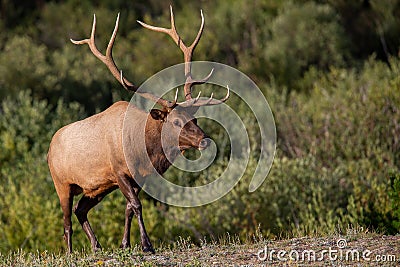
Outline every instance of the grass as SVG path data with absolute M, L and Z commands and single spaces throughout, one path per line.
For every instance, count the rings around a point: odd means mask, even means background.
M 400 266 L 400 236 L 386 236 L 381 234 L 364 231 L 347 231 L 346 235 L 314 236 L 300 237 L 276 240 L 269 240 L 260 235 L 256 236 L 243 242 L 236 237 L 228 234 L 217 241 L 202 240 L 199 245 L 195 245 L 190 239 L 180 238 L 172 245 L 159 244 L 155 254 L 144 254 L 138 246 L 127 250 L 116 249 L 112 250 L 104 250 L 94 253 L 87 251 L 76 251 L 69 256 L 63 252 L 53 253 L 46 251 L 31 252 L 19 251 L 10 252 L 6 255 L 0 254 L 0 266 L 7 266 L 329 266 Z M 311 257 L 315 252 L 315 258 Z

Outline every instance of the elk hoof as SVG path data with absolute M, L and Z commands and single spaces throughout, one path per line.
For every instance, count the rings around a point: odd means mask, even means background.
M 155 249 L 154 251 L 153 247 L 149 246 L 151 247 L 143 247 L 143 252 L 148 253 L 155 254 Z
M 92 249 L 95 254 L 96 253 L 101 251 L 102 249 L 101 245 L 97 242 L 96 243 L 93 247 L 92 245 Z
M 124 243 L 123 242 L 120 246 L 121 249 L 129 249 L 131 247 L 130 244 Z

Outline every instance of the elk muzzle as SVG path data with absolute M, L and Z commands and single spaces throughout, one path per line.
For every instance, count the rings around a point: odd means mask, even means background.
M 207 136 L 206 136 L 202 139 L 201 139 L 198 145 L 198 149 L 200 150 L 204 150 L 205 149 L 210 145 L 211 141 L 211 139 Z
M 202 129 L 195 124 L 191 122 L 184 126 L 180 132 L 179 137 L 179 147 L 181 151 L 191 148 L 195 148 L 199 150 L 203 150 L 207 148 L 210 144 L 210 139 L 202 130 Z

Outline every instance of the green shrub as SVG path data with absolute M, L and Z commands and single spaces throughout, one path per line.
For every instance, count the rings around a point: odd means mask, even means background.
M 276 82 L 289 88 L 298 88 L 305 73 L 312 67 L 318 68 L 320 70 L 326 70 L 331 66 L 343 66 L 346 56 L 346 39 L 344 31 L 339 22 L 339 18 L 331 7 L 326 4 L 318 4 L 312 1 L 304 3 L 299 3 L 292 1 L 286 1 L 270 25 L 270 39 L 266 40 L 264 48 L 261 55 L 264 59 L 269 75 L 273 75 Z M 305 85 L 302 85 L 304 90 L 306 90 Z
M 58 128 L 65 124 L 77 119 L 83 113 L 78 105 L 74 104 L 67 106 L 60 101 L 57 107 L 51 109 L 46 102 L 33 99 L 30 92 L 21 91 L 17 96 L 15 100 L 7 99 L 2 102 L 0 110 L 0 225 L 0 247 L 2 252 L 19 248 L 25 248 L 31 250 L 39 249 L 43 250 L 60 246 L 62 232 L 61 223 L 61 214 L 56 193 L 47 167 L 46 156 L 51 137 Z
M 391 187 L 388 194 L 391 201 L 392 207 L 392 212 L 393 218 L 392 223 L 393 227 L 397 233 L 400 231 L 400 173 L 393 173 L 390 177 L 390 181 Z
M 256 80 L 266 96 L 274 113 L 278 134 L 278 149 L 271 172 L 262 186 L 254 193 L 248 193 L 249 181 L 257 163 L 257 151 L 251 155 L 245 175 L 230 193 L 214 203 L 198 208 L 180 208 L 161 205 L 142 193 L 145 222 L 152 241 L 169 243 L 175 240 L 191 238 L 197 242 L 205 236 L 217 238 L 229 232 L 244 238 L 261 230 L 267 236 L 321 234 L 342 231 L 352 224 L 392 234 L 399 232 L 400 110 L 400 59 L 385 54 L 385 63 L 378 61 L 374 56 L 347 69 L 342 66 L 353 65 L 352 58 L 361 59 L 370 53 L 350 51 L 344 31 L 351 32 L 343 19 L 343 4 L 351 10 L 359 8 L 362 2 L 351 5 L 344 1 L 335 1 L 325 4 L 320 1 L 236 1 L 203 4 L 208 27 L 195 53 L 195 59 L 215 60 L 239 67 Z M 105 6 L 89 3 L 79 4 L 75 1 L 45 3 L 43 9 L 34 9 L 39 13 L 22 22 L 15 32 L 0 33 L 0 98 L 2 102 L 0 112 L 0 250 L 58 250 L 65 247 L 62 237 L 62 215 L 46 162 L 46 155 L 51 136 L 60 127 L 82 117 L 81 105 L 67 103 L 78 100 L 89 114 L 102 109 L 123 95 L 117 82 L 86 48 L 71 45 L 67 38 L 87 38 L 90 28 L 93 8 L 99 17 L 97 46 L 104 52 L 119 3 L 110 0 Z M 114 56 L 118 64 L 132 81 L 142 81 L 162 68 L 182 61 L 181 53 L 167 37 L 146 30 L 133 23 L 137 18 L 162 26 L 169 25 L 168 6 L 133 4 L 134 16 L 124 9 Z M 89 214 L 90 221 L 101 243 L 106 247 L 118 247 L 123 229 L 125 198 L 117 191 L 110 195 Z M 171 168 L 165 176 L 169 180 L 189 185 L 200 185 L 216 179 L 228 163 L 229 143 L 225 133 L 213 125 L 206 123 L 202 127 L 208 129 L 222 146 L 215 163 L 202 173 L 190 174 Z M 376 18 L 372 27 L 382 39 L 368 46 L 371 51 L 388 39 L 389 52 L 397 51 L 396 0 L 389 7 L 370 1 Z M 177 1 L 175 10 L 178 30 L 188 44 L 197 31 L 193 10 L 201 7 L 197 4 Z M 78 222 L 74 217 L 74 248 L 88 247 L 89 243 Z M 230 102 L 241 118 L 251 121 L 251 114 L 232 97 Z M 258 129 L 250 123 L 248 129 L 252 146 L 259 147 Z M 10 13 L 0 27 L 5 30 L 16 16 Z M 137 222 L 132 223 L 133 242 L 138 243 Z M 40 22 L 28 24 L 38 15 Z M 366 43 L 351 39 L 353 44 Z M 369 23 L 368 17 L 362 17 L 363 22 Z M 32 93 L 19 91 L 30 88 Z M 69 12 L 71 17 L 64 19 Z

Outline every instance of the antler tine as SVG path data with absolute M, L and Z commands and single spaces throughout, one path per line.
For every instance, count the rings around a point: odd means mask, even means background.
M 174 102 L 176 103 L 178 99 L 178 95 L 179 89 L 178 87 L 175 94 Z
M 136 21 L 144 27 L 153 31 L 166 33 L 170 35 L 171 29 L 167 29 L 162 27 L 158 27 L 147 24 L 141 21 L 138 20 Z
M 118 13 L 116 20 L 114 29 L 108 44 L 106 51 L 106 57 L 112 57 L 112 51 L 115 39 L 116 39 L 116 35 L 119 27 L 120 13 Z M 94 35 L 93 38 L 94 40 Z
M 186 101 L 179 103 L 176 104 L 180 106 L 181 107 L 193 107 L 208 106 L 221 104 L 225 102 L 230 96 L 230 89 L 228 85 L 227 86 L 227 93 L 225 97 L 221 99 L 214 99 L 213 97 L 213 93 L 212 93 L 210 98 L 206 99 L 199 99 L 200 95 L 200 93 L 196 99 L 191 99 L 190 101 Z
M 202 10 L 200 10 L 201 20 L 201 25 L 197 35 L 195 39 L 190 47 L 191 50 L 194 50 L 198 43 L 200 39 L 204 29 L 204 26 L 205 22 Z
M 192 78 L 191 75 L 187 76 L 186 81 L 184 86 L 184 90 L 186 99 L 191 99 L 191 88 L 193 85 L 197 85 L 206 83 L 211 77 L 213 73 L 214 69 L 214 67 L 207 76 L 202 79 L 197 80 Z M 190 98 L 187 97 L 190 96 Z
M 207 82 L 213 73 L 213 69 L 209 75 L 202 79 L 198 80 L 194 80 L 191 75 L 191 60 L 193 52 L 199 41 L 203 32 L 205 22 L 204 17 L 202 10 L 200 10 L 201 20 L 201 25 L 199 30 L 194 41 L 189 47 L 185 45 L 178 33 L 176 29 L 173 11 L 172 6 L 170 6 L 170 16 L 171 26 L 168 30 L 167 28 L 153 26 L 140 21 L 137 22 L 147 29 L 154 31 L 165 33 L 169 35 L 184 54 L 185 70 L 185 75 L 186 79 L 184 87 L 184 92 L 186 100 L 192 99 L 191 92 L 191 88 L 193 85 L 200 84 Z
M 195 102 L 196 102 L 200 99 L 201 93 L 201 91 L 200 91 L 194 101 Z
M 96 21 L 96 17 L 94 13 L 94 15 L 91 33 L 90 38 L 77 41 L 77 40 L 70 39 L 72 43 L 77 45 L 88 44 L 89 47 L 92 53 L 105 64 L 112 74 L 121 84 L 125 89 L 136 92 L 139 89 L 132 83 L 123 77 L 122 70 L 120 71 L 113 60 L 112 53 L 113 46 L 115 41 L 118 29 L 119 23 L 120 13 L 118 13 L 114 29 L 108 44 L 105 55 L 100 52 L 96 46 L 95 41 Z M 139 94 L 143 97 L 153 101 L 167 108 L 172 108 L 176 105 L 176 101 L 174 102 L 169 101 L 156 96 L 150 93 L 144 92 L 137 92 Z
M 173 10 L 171 4 L 170 7 L 170 18 L 171 28 L 167 29 L 168 28 L 154 26 L 150 25 L 138 20 L 137 21 L 139 24 L 148 29 L 153 31 L 165 33 L 169 35 L 182 51 L 183 52 L 185 56 L 185 61 L 186 59 L 186 55 L 188 51 L 188 47 L 184 44 L 176 29 L 174 18 Z M 191 48 L 194 45 L 192 44 Z
M 105 64 L 116 79 L 122 84 L 125 89 L 132 91 L 136 91 L 137 88 L 129 81 L 125 78 L 120 76 L 120 72 L 114 62 L 112 55 L 112 51 L 118 29 L 119 23 L 120 13 L 118 13 L 116 20 L 114 29 L 109 42 L 106 50 L 106 54 L 104 55 L 99 51 L 95 43 L 96 21 L 96 15 L 94 14 L 92 27 L 91 34 L 89 39 L 85 39 L 78 41 L 71 39 L 71 42 L 77 45 L 88 44 L 89 47 L 93 54 Z

